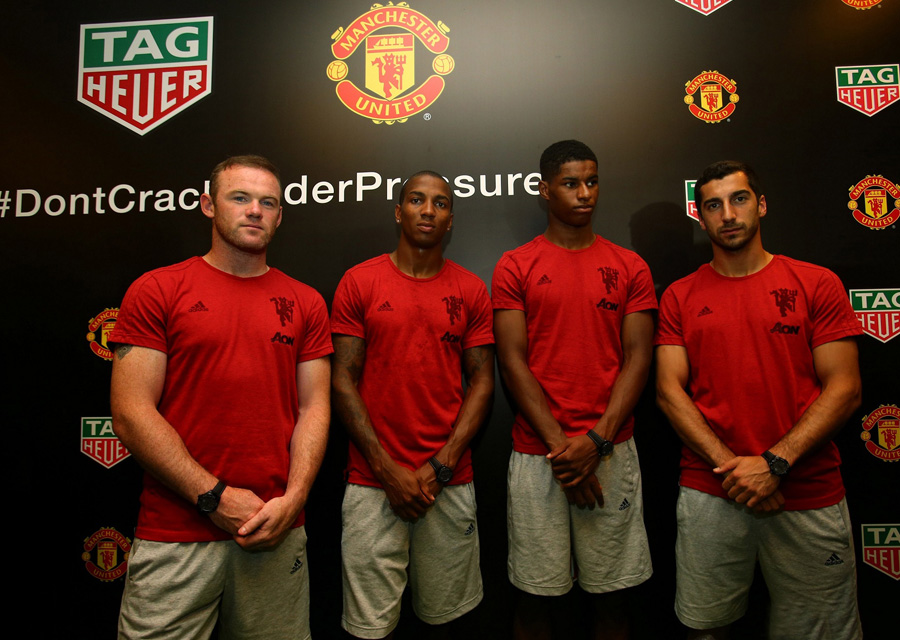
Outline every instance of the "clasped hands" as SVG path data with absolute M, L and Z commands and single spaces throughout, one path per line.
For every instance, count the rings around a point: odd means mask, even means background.
M 596 445 L 586 434 L 568 438 L 548 453 L 546 457 L 550 461 L 554 477 L 560 484 L 567 497 L 568 502 L 582 508 L 594 509 L 595 505 L 603 506 L 602 488 L 594 473 L 600 461 Z

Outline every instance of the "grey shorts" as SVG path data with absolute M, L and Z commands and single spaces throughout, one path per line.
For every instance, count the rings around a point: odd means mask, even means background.
M 634 586 L 647 580 L 653 574 L 644 522 L 640 471 L 634 440 L 630 439 L 615 446 L 613 454 L 601 460 L 596 473 L 603 491 L 605 505 L 589 510 L 570 505 L 557 481 L 553 477 L 550 463 L 545 456 L 513 452 L 510 459 L 508 479 L 508 533 L 509 541 L 508 576 L 513 585 L 528 593 L 551 596 L 569 592 L 575 578 L 583 590 L 592 593 L 603 593 Z
M 758 515 L 737 503 L 682 486 L 677 507 L 678 535 L 676 545 L 677 577 L 676 614 L 687 627 L 705 629 L 728 625 L 744 615 L 757 559 L 772 599 L 768 637 L 772 640 L 795 640 L 800 637 L 821 640 L 854 640 L 862 637 L 857 605 L 855 558 L 846 500 L 825 508 Z
M 412 594 L 413 609 L 418 617 L 429 624 L 442 624 L 458 618 L 476 607 L 484 595 L 479 564 L 479 547 L 474 486 L 469 483 L 445 487 L 425 515 L 413 524 L 402 520 L 393 513 L 383 489 L 352 484 L 347 484 L 342 508 L 343 628 L 358 638 L 383 638 L 395 628 L 399 620 L 402 594 L 409 578 Z
M 293 529 L 279 546 L 272 551 L 246 552 L 233 541 L 190 543 L 159 542 L 135 539 L 130 556 L 118 627 L 119 639 L 154 638 L 209 638 L 218 618 L 221 622 L 219 639 L 304 640 L 310 638 L 309 619 L 309 594 L 305 529 L 301 527 Z

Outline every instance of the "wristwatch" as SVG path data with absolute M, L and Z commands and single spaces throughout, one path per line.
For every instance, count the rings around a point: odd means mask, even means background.
M 438 461 L 435 457 L 431 457 L 429 461 L 435 472 L 437 481 L 442 484 L 446 484 L 452 479 L 453 473 L 452 469 Z
M 220 479 L 213 489 L 205 493 L 198 496 L 197 504 L 197 508 L 200 513 L 206 515 L 215 512 L 219 504 L 220 497 L 226 487 L 226 483 Z
M 787 475 L 790 469 L 790 463 L 785 459 L 774 454 L 770 451 L 766 451 L 761 455 L 767 462 L 772 474 L 779 477 L 783 477 Z
M 607 456 L 612 454 L 614 449 L 614 443 L 604 438 L 591 429 L 587 431 L 586 435 L 591 439 L 598 449 L 598 454 L 602 457 Z

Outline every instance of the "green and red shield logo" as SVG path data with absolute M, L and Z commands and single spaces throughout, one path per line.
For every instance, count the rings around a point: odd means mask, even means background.
M 79 60 L 78 101 L 90 107 L 140 135 L 145 134 L 209 94 L 211 89 L 213 17 L 81 25 Z
M 895 524 L 862 524 L 863 562 L 868 565 L 896 580 L 900 580 L 900 523 Z
M 685 188 L 685 194 L 686 214 L 693 219 L 699 221 L 699 213 L 695 201 L 695 190 L 696 180 L 684 180 Z
M 837 98 L 839 102 L 871 117 L 893 103 L 900 99 L 900 64 L 884 64 L 882 65 L 847 66 L 835 67 L 837 91 Z
M 116 436 L 113 430 L 111 417 L 81 417 L 81 450 L 86 455 L 108 469 L 130 456 L 129 452 Z
M 708 15 L 732 1 L 730 0 L 677 0 L 675 1 L 686 6 L 704 15 Z
M 860 322 L 865 333 L 880 341 L 885 343 L 900 334 L 900 289 L 853 289 L 849 290 L 850 301 L 857 318 Z

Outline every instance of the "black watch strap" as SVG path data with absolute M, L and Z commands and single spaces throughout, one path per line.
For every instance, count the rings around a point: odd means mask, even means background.
M 197 504 L 197 508 L 200 513 L 206 515 L 215 512 L 218 506 L 220 498 L 227 485 L 224 481 L 219 480 L 213 489 L 205 493 L 198 496 Z
M 615 445 L 610 441 L 604 438 L 591 429 L 586 432 L 586 434 L 593 442 L 597 448 L 600 456 L 607 456 L 612 454 Z
M 453 475 L 453 470 L 436 459 L 433 455 L 429 460 L 429 461 L 435 472 L 436 478 L 441 484 L 445 484 L 451 480 Z
M 767 462 L 772 474 L 779 477 L 783 477 L 787 475 L 790 469 L 790 463 L 785 459 L 774 454 L 770 451 L 766 451 L 761 455 Z

